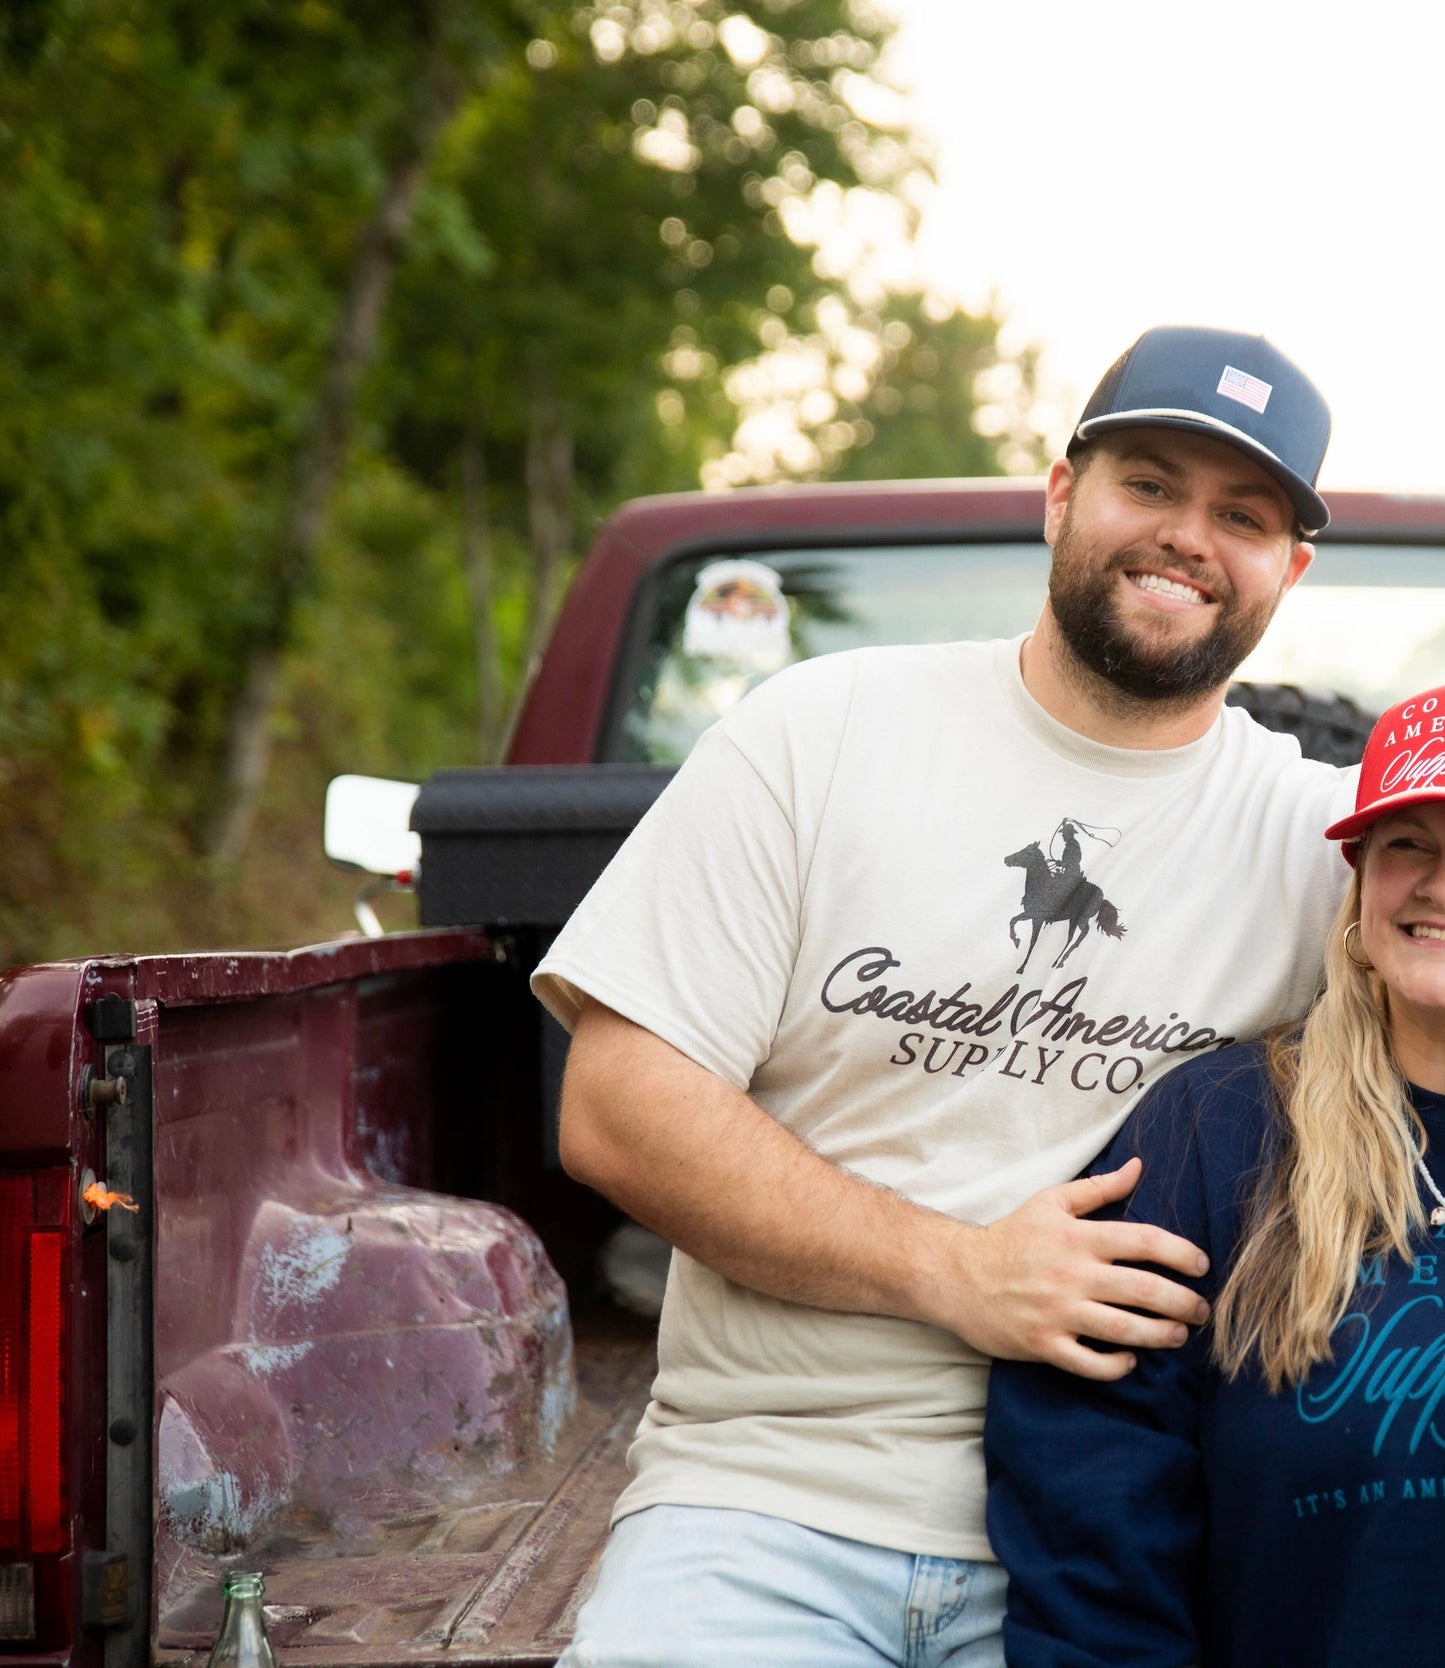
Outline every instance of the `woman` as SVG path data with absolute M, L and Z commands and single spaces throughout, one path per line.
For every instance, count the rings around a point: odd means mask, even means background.
M 1155 1221 L 1199 1243 L 1212 1262 L 1198 1288 L 1213 1302 L 1213 1319 L 1180 1350 L 1140 1352 L 1137 1369 L 1115 1384 L 1095 1384 L 1048 1368 L 1000 1363 L 988 1394 L 989 1534 L 1011 1580 L 1004 1646 L 1010 1667 L 1246 1668 L 1433 1663 L 1445 1646 L 1445 687 L 1389 710 L 1367 745 L 1355 813 L 1330 829 L 1356 870 L 1327 946 L 1325 991 L 1301 1031 L 1201 1058 L 1172 1072 L 1138 1107 L 1096 1168 L 1110 1171 L 1138 1152 L 1145 1163 L 1140 1189 L 1115 1214 Z

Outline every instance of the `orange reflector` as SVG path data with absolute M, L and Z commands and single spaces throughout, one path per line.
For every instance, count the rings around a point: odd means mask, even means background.
M 117 1191 L 108 1191 L 102 1183 L 97 1181 L 90 1184 L 82 1192 L 82 1200 L 93 1208 L 105 1212 L 116 1206 L 128 1211 L 138 1213 L 139 1209 L 129 1194 Z

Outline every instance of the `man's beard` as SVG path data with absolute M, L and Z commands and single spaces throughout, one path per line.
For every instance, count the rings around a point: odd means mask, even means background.
M 1130 569 L 1151 569 L 1156 563 L 1129 549 L 1117 551 L 1100 567 L 1076 534 L 1069 505 L 1055 544 L 1049 582 L 1050 608 L 1067 646 L 1078 662 L 1133 701 L 1182 704 L 1226 684 L 1263 635 L 1283 593 L 1245 607 L 1219 575 L 1203 580 L 1204 564 L 1174 556 L 1167 565 L 1187 578 L 1199 573 L 1201 585 L 1214 596 L 1218 616 L 1208 634 L 1188 643 L 1154 647 L 1144 631 L 1128 627 L 1120 617 L 1116 601 L 1117 575 Z

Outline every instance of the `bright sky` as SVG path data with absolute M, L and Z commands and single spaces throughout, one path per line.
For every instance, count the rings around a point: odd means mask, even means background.
M 925 214 L 921 245 L 928 279 L 977 307 L 994 293 L 1013 333 L 1041 344 L 1049 383 L 1071 415 L 1111 360 L 1150 324 L 1192 322 L 1262 332 L 1302 365 L 1331 403 L 1335 430 L 1321 486 L 1445 491 L 1445 342 L 1441 176 L 1445 142 L 1440 75 L 1445 56 L 1445 8 L 1426 0 L 1344 4 L 1337 0 L 1112 0 L 885 0 L 901 25 L 894 73 L 912 86 L 911 119 L 935 142 L 940 185 Z

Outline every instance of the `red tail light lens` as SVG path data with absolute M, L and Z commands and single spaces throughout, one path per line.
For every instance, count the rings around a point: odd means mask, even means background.
M 57 1552 L 63 1549 L 65 1528 L 63 1450 L 65 1378 L 63 1368 L 64 1318 L 64 1268 L 67 1237 L 62 1229 L 37 1230 L 30 1235 L 30 1349 L 28 1397 L 26 1406 L 28 1443 L 28 1513 L 31 1552 Z
M 67 1542 L 65 1483 L 65 1409 L 68 1284 L 67 1276 L 71 1181 L 67 1170 L 49 1170 L 22 1175 L 0 1176 L 0 1559 L 63 1552 Z
M 0 1552 L 19 1550 L 23 1486 L 20 1435 L 25 1366 L 25 1310 L 28 1306 L 28 1236 L 34 1215 L 34 1187 L 31 1178 L 0 1177 Z

